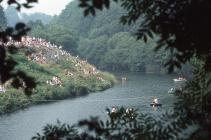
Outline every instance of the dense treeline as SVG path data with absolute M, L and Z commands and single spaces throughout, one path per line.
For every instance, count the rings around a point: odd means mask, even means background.
M 47 39 L 59 45 L 63 45 L 66 50 L 71 52 L 74 55 L 78 55 L 83 58 L 86 59 L 91 63 L 96 65 L 99 69 L 114 70 L 134 71 L 151 72 L 164 72 L 165 70 L 163 66 L 165 62 L 168 58 L 170 53 L 161 50 L 155 53 L 153 50 L 156 44 L 156 38 L 151 40 L 146 44 L 142 41 L 137 41 L 134 36 L 135 32 L 138 27 L 136 25 L 130 26 L 124 26 L 119 23 L 119 18 L 125 11 L 118 5 L 113 3 L 110 10 L 108 11 L 99 12 L 96 17 L 89 16 L 84 18 L 82 10 L 78 6 L 77 1 L 70 3 L 63 11 L 59 16 L 54 18 L 48 25 L 44 25 L 38 21 L 28 23 L 32 28 L 31 35 L 38 37 L 42 37 Z M 142 22 L 140 20 L 136 22 Z

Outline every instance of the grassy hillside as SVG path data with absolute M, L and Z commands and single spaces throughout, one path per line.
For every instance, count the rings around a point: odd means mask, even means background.
M 97 70 L 96 68 L 85 61 L 72 56 L 61 49 L 57 47 L 35 46 L 21 48 L 19 52 L 15 55 L 9 56 L 14 58 L 19 64 L 15 69 L 25 71 L 28 75 L 33 77 L 36 79 L 37 85 L 33 92 L 32 96 L 26 96 L 23 91 L 23 88 L 15 89 L 11 86 L 9 81 L 3 86 L 6 92 L 0 92 L 0 114 L 7 112 L 11 112 L 20 108 L 26 107 L 32 104 L 40 103 L 46 100 L 58 100 L 87 94 L 91 92 L 99 91 L 104 90 L 112 86 L 116 81 L 114 76 L 108 73 Z

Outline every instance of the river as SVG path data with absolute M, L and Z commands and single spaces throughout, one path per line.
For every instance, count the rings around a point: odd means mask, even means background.
M 119 77 L 124 76 L 128 77 L 126 81 L 122 83 L 121 81 L 116 85 L 114 87 L 102 92 L 98 92 L 90 94 L 86 96 L 70 99 L 29 107 L 23 110 L 17 111 L 8 115 L 4 115 L 0 117 L 0 140 L 28 140 L 38 132 L 42 132 L 41 131 L 43 127 L 46 123 L 55 123 L 57 119 L 63 122 L 66 122 L 72 124 L 76 123 L 79 119 L 89 118 L 89 116 L 99 116 L 103 118 L 106 117 L 106 112 L 104 108 L 114 106 L 128 106 L 138 108 L 140 112 L 149 113 L 153 115 L 158 115 L 162 112 L 172 108 L 173 103 L 175 99 L 174 95 L 166 93 L 171 87 L 176 86 L 172 79 L 176 76 L 168 75 L 145 74 L 137 73 L 120 73 L 116 75 Z M 162 108 L 155 111 L 149 105 L 151 101 L 153 96 L 158 97 L 163 105 Z

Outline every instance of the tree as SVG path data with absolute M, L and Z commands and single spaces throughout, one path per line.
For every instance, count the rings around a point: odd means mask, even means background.
M 129 26 L 125 26 L 119 23 L 119 17 L 126 11 L 121 8 L 121 6 L 113 2 L 112 2 L 110 11 L 105 11 L 99 12 L 95 17 L 89 16 L 84 18 L 82 13 L 82 9 L 78 8 L 78 1 L 73 1 L 67 5 L 60 15 L 56 17 L 47 25 L 41 29 L 33 26 L 31 31 L 33 36 L 39 36 L 45 39 L 48 35 L 48 40 L 55 42 L 59 41 L 59 44 L 68 44 L 64 46 L 71 53 L 76 52 L 71 49 L 73 45 L 70 41 L 63 38 L 63 34 L 61 30 L 57 30 L 56 27 L 62 26 L 66 30 L 72 30 L 77 33 L 78 39 L 73 39 L 78 42 L 76 47 L 77 49 L 77 54 L 82 58 L 86 59 L 97 67 L 101 69 L 108 70 L 115 70 L 140 71 L 145 72 L 146 69 L 147 71 L 151 68 L 151 72 L 156 72 L 158 73 L 164 70 L 162 60 L 163 62 L 163 55 L 159 55 L 161 52 L 165 54 L 164 50 L 157 52 L 157 54 L 152 51 L 155 45 L 156 37 L 152 41 L 152 39 L 146 44 L 142 41 L 137 41 L 134 36 L 134 30 L 137 29 L 137 25 Z M 128 35 L 119 35 L 123 33 L 123 32 Z M 48 29 L 52 24 L 53 28 Z M 149 53 L 143 53 L 145 52 L 151 52 Z M 156 60 L 152 59 L 156 57 Z M 75 34 L 72 36 L 76 36 Z M 71 43 L 64 43 L 69 42 Z
M 192 0 L 173 0 L 161 0 L 163 1 L 155 0 L 131 0 L 113 0 L 114 1 L 119 3 L 127 12 L 124 16 L 121 17 L 121 22 L 124 24 L 131 24 L 136 22 L 139 18 L 143 18 L 144 22 L 140 26 L 137 33 L 137 38 L 139 39 L 143 38 L 146 42 L 148 37 L 153 37 L 152 31 L 156 34 L 160 35 L 160 39 L 157 41 L 158 45 L 156 49 L 160 49 L 161 47 L 165 47 L 166 49 L 170 49 L 173 54 L 172 57 L 167 64 L 172 72 L 174 66 L 181 68 L 181 64 L 182 64 L 190 60 L 191 57 L 195 56 L 205 61 L 205 70 L 211 70 L 210 55 L 211 48 L 210 44 L 209 35 L 211 31 L 211 14 L 210 16 L 211 10 L 211 2 L 208 0 L 202 0 L 198 1 Z M 84 15 L 88 15 L 90 14 L 95 15 L 97 10 L 102 10 L 109 7 L 112 0 L 86 0 L 80 0 L 80 4 L 79 6 L 84 8 Z
M 38 20 L 36 21 L 30 21 L 28 24 L 29 27 L 33 29 L 31 30 L 30 30 L 29 34 L 35 37 L 38 37 L 47 38 L 46 28 L 45 27 L 43 23 L 41 22 L 43 21 Z

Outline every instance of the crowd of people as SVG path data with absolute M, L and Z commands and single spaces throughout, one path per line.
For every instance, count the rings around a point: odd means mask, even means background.
M 32 60 L 43 63 L 46 59 L 52 60 L 53 59 L 57 59 L 61 56 L 72 56 L 67 51 L 63 50 L 62 51 L 62 46 L 55 45 L 55 44 L 45 40 L 46 39 L 32 37 L 28 36 L 25 36 L 21 38 L 21 41 L 15 41 L 11 39 L 6 43 L 4 43 L 4 46 L 9 47 L 7 46 L 12 46 L 12 45 L 18 48 L 41 48 L 42 46 L 42 53 L 39 52 L 38 54 L 30 54 L 28 57 L 29 60 Z
M 4 85 L 0 85 L 0 93 L 5 93 L 6 91 L 6 87 L 5 89 Z
M 97 80 L 104 82 L 105 81 L 99 74 L 98 76 L 99 72 L 94 66 L 93 66 L 87 63 L 87 60 L 82 60 L 78 59 L 78 56 L 76 56 L 76 59 L 73 59 L 74 64 L 75 62 L 75 67 L 76 67 L 80 70 L 84 72 L 82 73 L 88 76 L 95 75 L 97 76 Z M 86 67 L 83 67 L 84 66 Z
M 29 54 L 27 57 L 29 61 L 33 61 L 37 62 L 41 64 L 45 64 L 46 62 L 46 58 L 43 54 L 42 56 L 42 53 L 31 53 L 33 54 Z
M 10 37 L 9 40 L 9 41 L 5 43 L 4 42 L 4 46 L 9 46 L 14 45 L 16 47 L 20 47 L 18 48 L 25 47 L 37 47 L 44 46 L 50 48 L 57 48 L 61 49 L 62 47 L 63 46 L 58 46 L 47 41 L 45 39 L 33 37 L 27 36 L 23 36 L 20 41 L 16 41 L 11 39 Z
M 62 80 L 57 76 L 53 76 L 51 80 L 47 80 L 46 83 L 52 85 L 52 86 L 57 85 L 58 86 L 62 86 Z
M 18 48 L 28 48 L 32 50 L 27 54 L 27 58 L 29 61 L 33 61 L 39 64 L 48 64 L 49 62 L 50 61 L 55 62 L 61 58 L 66 60 L 67 61 L 72 61 L 78 72 L 79 71 L 80 71 L 85 75 L 89 76 L 96 75 L 98 81 L 105 81 L 99 74 L 98 76 L 99 71 L 93 66 L 87 63 L 87 60 L 80 60 L 78 56 L 75 57 L 73 56 L 68 52 L 62 49 L 64 47 L 56 45 L 55 44 L 45 40 L 45 39 L 27 36 L 25 36 L 21 38 L 21 41 L 15 41 L 11 39 L 6 43 L 4 43 L 4 46 L 8 47 L 10 46 L 14 46 Z M 61 79 L 57 76 L 53 76 L 51 79 L 46 81 L 46 83 L 52 85 L 56 85 L 61 86 L 62 84 L 62 79 Z M 67 69 L 65 73 L 65 74 L 69 76 L 73 76 L 74 74 L 75 73 Z M 2 87 L 0 87 L 0 92 L 6 91 L 6 89 Z M 35 49 L 36 49 L 36 51 L 32 51 Z
M 65 74 L 68 76 L 73 76 L 74 75 L 71 71 L 67 70 L 65 70 Z
M 130 119 L 134 119 L 136 115 L 134 108 L 128 107 L 130 108 L 126 108 L 124 111 L 124 117 L 129 117 Z M 121 112 L 119 108 L 118 110 L 118 107 L 114 106 L 111 108 L 111 112 L 107 112 L 110 113 L 111 117 L 115 117 L 115 115 Z

